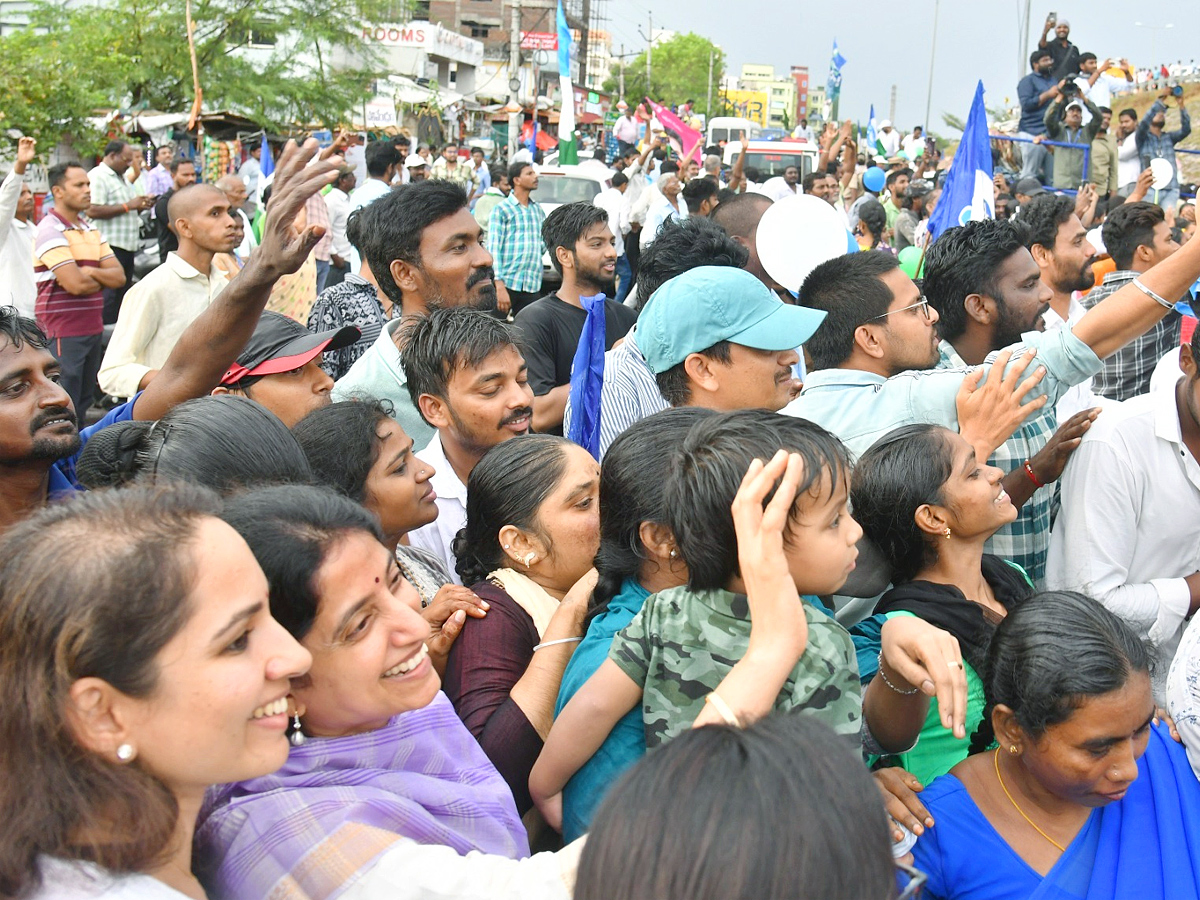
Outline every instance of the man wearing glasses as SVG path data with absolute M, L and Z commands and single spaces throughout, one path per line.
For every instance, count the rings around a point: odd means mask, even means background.
M 938 315 L 889 253 L 852 253 L 821 264 L 806 278 L 800 293 L 801 305 L 827 312 L 828 316 L 805 345 L 811 367 L 802 394 L 782 411 L 816 422 L 839 436 L 856 456 L 895 428 L 914 423 L 933 423 L 958 431 L 975 447 L 980 459 L 987 459 L 1012 433 L 1017 423 L 1003 405 L 990 405 L 994 386 L 1015 399 L 1026 401 L 1020 412 L 1027 415 L 1055 403 L 1064 391 L 1099 371 L 1102 360 L 1153 326 L 1174 307 L 1165 297 L 1178 297 L 1200 274 L 1200 242 L 1193 243 L 1142 275 L 1138 286 L 1131 284 L 1095 306 L 1073 326 L 1049 332 L 1030 331 L 1008 350 L 1032 349 L 1038 355 L 1025 380 L 1027 356 L 1014 353 L 984 390 L 972 391 L 985 367 L 936 368 L 941 360 Z M 982 302 L 1039 279 L 1039 269 L 1023 245 L 1013 250 L 991 274 L 994 284 L 982 283 L 964 303 Z M 1035 489 L 1041 480 L 1037 468 L 1032 473 L 1020 466 Z

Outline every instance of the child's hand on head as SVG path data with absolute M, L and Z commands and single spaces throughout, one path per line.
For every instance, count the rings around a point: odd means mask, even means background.
M 807 620 L 784 551 L 784 533 L 803 473 L 803 461 L 798 453 L 787 454 L 782 448 L 769 462 L 754 460 L 749 467 L 731 506 L 737 542 L 739 568 L 748 599 L 752 626 L 766 625 L 774 639 L 789 639 L 797 656 L 802 653 L 807 642 Z M 767 637 L 762 628 L 752 627 L 751 639 Z M 763 502 L 778 480 L 780 485 L 764 508 Z

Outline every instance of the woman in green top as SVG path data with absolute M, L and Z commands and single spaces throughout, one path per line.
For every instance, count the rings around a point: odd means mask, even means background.
M 1004 472 L 977 460 L 974 449 L 957 434 L 940 426 L 910 425 L 892 431 L 864 453 L 852 474 L 851 499 L 855 517 L 893 569 L 893 588 L 883 595 L 875 610 L 888 616 L 916 616 L 955 635 L 962 649 L 968 686 L 967 729 L 968 737 L 982 721 L 985 699 L 979 673 L 993 632 L 1009 610 L 1034 592 L 1027 575 L 1018 566 L 984 553 L 985 542 L 1000 528 L 1016 519 L 1017 511 L 1000 482 Z M 916 747 L 895 757 L 925 785 L 968 756 L 969 738 L 959 738 L 941 726 L 935 698 Z

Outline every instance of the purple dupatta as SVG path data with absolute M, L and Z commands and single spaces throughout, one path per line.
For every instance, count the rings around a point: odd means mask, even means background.
M 210 789 L 195 830 L 196 868 L 211 895 L 218 898 L 275 897 L 315 898 L 336 896 L 400 836 L 424 844 L 446 845 L 463 854 L 475 850 L 517 859 L 529 856 L 528 840 L 508 786 L 455 713 L 450 702 L 441 691 L 427 707 L 395 716 L 383 729 L 341 738 L 311 738 L 299 747 L 293 747 L 284 766 L 272 775 Z

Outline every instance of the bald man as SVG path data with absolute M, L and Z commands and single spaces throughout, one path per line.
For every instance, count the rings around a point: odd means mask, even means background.
M 99 382 L 105 393 L 124 399 L 145 388 L 167 359 L 182 333 L 228 283 L 224 274 L 212 264 L 215 254 L 231 252 L 237 244 L 237 226 L 227 194 L 213 185 L 194 184 L 174 192 L 167 206 L 168 221 L 180 241 L 177 250 L 168 254 L 164 262 L 134 286 L 126 296 L 99 372 Z
M 766 210 L 775 202 L 768 196 L 754 192 L 741 193 L 718 205 L 710 214 L 710 219 L 719 226 L 737 243 L 747 248 L 749 255 L 749 260 L 744 268 L 758 279 L 771 290 L 777 293 L 782 290 L 781 286 L 770 277 L 763 267 L 758 255 L 756 242 L 759 223 Z M 793 302 L 789 296 L 786 302 Z
M 216 181 L 215 185 L 227 194 L 231 207 L 231 214 L 241 218 L 243 225 L 243 236 L 241 244 L 233 251 L 243 263 L 258 243 L 253 230 L 251 219 L 246 211 L 248 196 L 245 184 L 241 178 L 235 175 L 226 175 Z

